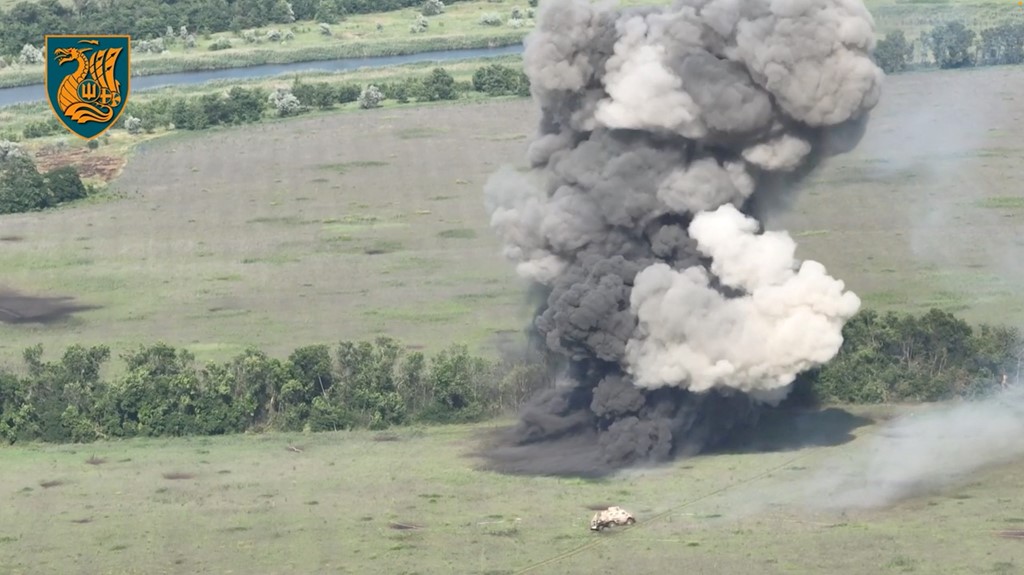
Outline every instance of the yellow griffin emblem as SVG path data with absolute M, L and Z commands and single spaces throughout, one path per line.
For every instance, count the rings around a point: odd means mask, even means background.
M 78 36 L 47 36 L 47 89 L 51 105 L 58 119 L 72 132 L 86 139 L 92 139 L 106 131 L 121 114 L 127 95 L 129 78 L 128 61 L 128 36 L 100 36 L 85 38 Z M 85 43 L 92 46 L 79 46 Z

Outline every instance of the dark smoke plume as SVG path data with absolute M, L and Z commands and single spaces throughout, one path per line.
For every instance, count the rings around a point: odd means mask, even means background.
M 542 114 L 539 133 L 526 152 L 532 168 L 526 175 L 507 168 L 493 175 L 484 188 L 491 220 L 519 274 L 543 289 L 544 299 L 532 327 L 547 353 L 563 361 L 558 383 L 522 411 L 520 424 L 487 452 L 496 468 L 516 472 L 584 474 L 699 452 L 725 439 L 730 431 L 755 422 L 759 405 L 781 402 L 799 373 L 830 360 L 842 345 L 841 327 L 858 309 L 861 301 L 817 262 L 795 260 L 795 244 L 786 232 L 764 232 L 757 218 L 782 207 L 796 183 L 829 156 L 851 150 L 862 136 L 869 111 L 878 102 L 883 74 L 873 62 L 873 20 L 859 0 L 684 0 L 669 8 L 626 9 L 579 0 L 542 0 L 535 32 L 527 39 L 523 63 Z

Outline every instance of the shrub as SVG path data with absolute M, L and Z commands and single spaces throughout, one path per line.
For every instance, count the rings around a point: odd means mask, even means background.
M 421 7 L 420 14 L 423 16 L 434 16 L 442 14 L 444 12 L 445 6 L 442 0 L 426 0 Z
M 903 31 L 897 31 L 887 35 L 884 39 L 878 42 L 875 51 L 874 56 L 877 63 L 887 74 L 901 71 L 905 69 L 910 60 L 913 50 L 912 46 L 907 42 Z
M 367 109 L 379 107 L 384 98 L 383 95 L 378 87 L 374 85 L 370 85 L 362 91 L 358 99 L 360 108 Z
M 137 134 L 141 132 L 143 128 L 143 124 L 142 120 L 136 117 L 129 115 L 128 114 L 124 121 L 124 126 L 128 133 L 133 134 Z
M 16 61 L 20 64 L 25 65 L 41 64 L 45 62 L 45 57 L 42 47 L 38 48 L 35 47 L 31 44 L 24 44 Z
M 84 185 L 76 168 L 72 166 L 59 167 L 43 174 L 38 171 L 32 158 L 9 146 L 0 165 L 0 213 L 19 213 L 49 208 L 66 202 L 84 198 L 89 194 L 89 188 Z
M 223 37 L 216 40 L 210 44 L 208 49 L 211 51 L 218 51 L 232 48 L 232 44 L 229 38 Z
M 455 80 L 447 71 L 440 67 L 433 69 L 429 76 L 422 81 L 422 89 L 420 97 L 428 101 L 447 100 L 452 100 L 457 99 L 459 94 L 455 87 Z
M 502 17 L 496 13 L 488 13 L 481 15 L 478 21 L 479 24 L 489 26 L 498 26 L 502 25 L 503 21 Z
M 426 32 L 429 27 L 429 20 L 422 15 L 417 15 L 416 21 L 410 26 L 410 32 L 416 34 L 414 33 L 419 33 Z
M 355 84 L 344 84 L 337 87 L 337 98 L 340 103 L 346 103 L 358 101 L 362 91 L 359 85 Z
M 472 76 L 472 86 L 475 91 L 483 92 L 491 96 L 513 95 L 528 96 L 530 92 L 529 79 L 522 70 L 498 64 L 491 64 L 478 69 Z
M 338 95 L 336 90 L 330 85 L 326 83 L 303 83 L 296 80 L 291 89 L 291 93 L 295 96 L 302 105 L 322 109 L 330 109 L 338 100 Z
M 290 88 L 286 87 L 278 87 L 268 95 L 268 100 L 280 118 L 299 114 L 304 111 L 304 107 L 298 98 L 292 92 Z

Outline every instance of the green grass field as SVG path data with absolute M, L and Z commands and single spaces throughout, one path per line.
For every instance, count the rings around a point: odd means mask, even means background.
M 773 493 L 789 493 L 830 460 L 861 449 L 878 428 L 872 424 L 854 430 L 855 440 L 838 447 L 814 447 L 801 450 L 700 456 L 657 469 L 630 472 L 603 480 L 508 476 L 478 470 L 476 438 L 492 424 L 404 430 L 393 433 L 350 432 L 127 441 L 71 446 L 17 446 L 4 449 L 0 480 L 5 512 L 0 516 L 0 574 L 56 573 L 127 574 L 178 573 L 453 573 L 476 574 L 625 572 L 632 573 L 675 572 L 747 574 L 800 573 L 876 574 L 880 573 L 1007 574 L 1022 571 L 1022 541 L 998 536 L 997 531 L 1023 528 L 1024 514 L 1016 505 L 1024 466 L 1018 463 L 985 470 L 963 482 L 878 510 L 831 512 L 775 501 Z M 593 506 L 621 505 L 636 515 L 638 524 L 594 534 L 587 529 Z
M 23 348 L 41 342 L 52 354 L 73 343 L 110 344 L 117 352 L 144 342 L 162 341 L 192 349 L 202 359 L 225 359 L 254 344 L 280 356 L 300 345 L 390 335 L 428 352 L 462 340 L 481 353 L 491 353 L 495 340 L 517 334 L 531 315 L 523 284 L 500 256 L 500 245 L 489 229 L 481 189 L 488 176 L 504 163 L 520 165 L 538 114 L 529 100 L 517 99 L 357 110 L 156 139 L 138 147 L 109 192 L 121 198 L 42 213 L 3 216 L 0 264 L 7 287 L 34 295 L 66 295 L 101 308 L 77 314 L 69 323 L 45 326 L 0 324 L 0 360 L 17 363 Z M 768 221 L 768 226 L 789 229 L 799 242 L 798 256 L 820 260 L 873 308 L 922 311 L 935 305 L 970 320 L 1022 324 L 1024 305 L 1016 293 L 1022 274 L 1016 262 L 1024 210 L 1014 191 L 1014 174 L 1024 147 L 1015 135 L 1024 125 L 1024 114 L 1014 104 L 1024 85 L 1024 69 L 1012 67 L 899 75 L 889 79 L 864 141 L 853 153 L 834 159 L 811 179 L 791 211 Z

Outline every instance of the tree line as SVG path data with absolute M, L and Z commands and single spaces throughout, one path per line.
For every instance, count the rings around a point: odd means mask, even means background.
M 499 64 L 489 64 L 478 69 L 469 82 L 458 82 L 445 68 L 437 67 L 423 77 L 414 77 L 365 85 L 304 80 L 297 78 L 289 85 L 272 90 L 236 86 L 224 92 L 191 97 L 163 97 L 141 103 L 129 102 L 125 112 L 114 126 L 135 133 L 169 127 L 186 130 L 201 130 L 216 126 L 252 123 L 268 117 L 283 117 L 299 115 L 314 110 L 328 110 L 344 104 L 357 103 L 361 109 L 378 108 L 386 99 L 400 103 L 456 100 L 473 91 L 490 97 L 509 96 L 529 96 L 530 82 L 523 70 Z
M 161 38 L 168 28 L 177 31 L 183 28 L 194 34 L 202 35 L 260 27 L 272 24 L 285 24 L 297 21 L 312 20 L 332 25 L 347 15 L 383 12 L 422 5 L 424 0 L 78 0 L 68 3 L 58 0 L 23 0 L 5 10 L 0 10 L 0 56 L 17 56 L 26 44 L 40 47 L 46 34 L 128 34 L 139 40 Z
M 516 407 L 529 393 L 548 384 L 547 372 L 540 363 L 514 360 L 490 361 L 471 355 L 465 346 L 454 345 L 430 358 L 419 352 L 408 353 L 396 340 L 384 336 L 371 342 L 342 342 L 333 350 L 324 344 L 297 348 L 283 361 L 251 348 L 227 362 L 199 365 L 190 352 L 161 343 L 141 347 L 122 356 L 126 372 L 108 381 L 101 377 L 101 369 L 111 356 L 108 346 L 70 346 L 57 361 L 44 361 L 41 345 L 24 351 L 25 376 L 0 369 L 0 437 L 7 441 L 85 442 L 107 437 L 214 435 L 266 430 L 317 431 L 359 428 L 382 429 L 403 424 L 469 422 Z
M 22 374 L 0 367 L 0 438 L 6 441 L 88 442 L 98 439 L 143 436 L 211 435 L 270 430 L 317 431 L 364 428 L 381 429 L 413 423 L 470 422 L 515 410 L 532 394 L 553 384 L 551 366 L 535 356 L 493 361 L 471 355 L 464 345 L 454 345 L 429 358 L 421 352 L 408 352 L 397 340 L 382 336 L 373 341 L 342 342 L 333 350 L 325 345 L 301 346 L 282 361 L 253 348 L 226 362 L 198 364 L 190 352 L 161 343 L 140 347 L 121 356 L 125 368 L 120 376 L 105 380 L 100 373 L 112 354 L 107 346 L 70 346 L 56 361 L 44 361 L 41 345 L 24 350 Z M 837 357 L 824 367 L 802 374 L 794 388 L 795 401 L 869 403 L 910 401 L 923 402 L 977 397 L 998 388 L 1002 373 L 1015 374 L 1022 341 L 1016 329 L 984 325 L 973 327 L 948 312 L 933 309 L 921 315 L 862 311 L 844 327 L 845 341 Z
M 921 35 L 916 44 L 917 49 L 930 56 L 936 67 L 950 69 L 983 66 L 1018 64 L 1024 62 L 1024 23 L 1008 23 L 984 29 L 979 33 L 965 26 L 962 22 L 952 21 L 935 27 Z M 914 67 L 915 43 L 907 39 L 903 31 L 894 31 L 878 42 L 875 53 L 876 62 L 887 73 L 899 72 Z

